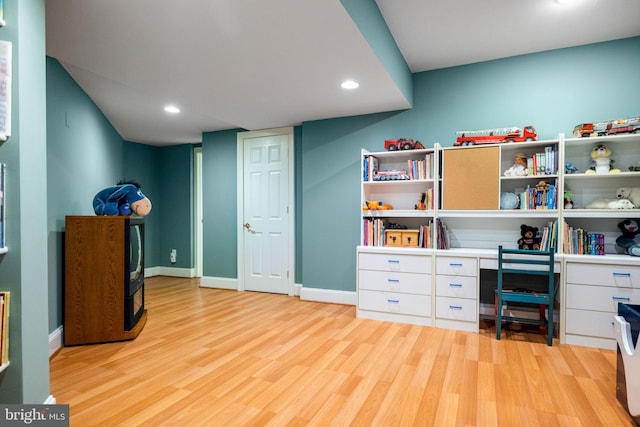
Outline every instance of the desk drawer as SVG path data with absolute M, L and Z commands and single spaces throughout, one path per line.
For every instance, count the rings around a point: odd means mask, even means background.
M 476 277 L 464 276 L 436 275 L 436 295 L 441 296 L 475 299 L 477 298 L 477 292 Z
M 613 322 L 615 316 L 613 313 L 593 311 L 584 310 L 566 309 L 566 334 L 575 334 L 598 337 L 605 338 L 615 338 Z
M 358 295 L 359 309 L 376 311 L 429 317 L 431 314 L 431 296 L 398 293 L 371 291 L 372 290 L 359 290 Z
M 477 321 L 477 301 L 475 300 L 458 298 L 442 297 L 437 296 L 436 299 L 436 317 L 440 318 L 473 322 Z
M 451 257 L 440 257 L 439 255 L 436 259 L 436 270 L 437 274 L 461 276 L 470 276 L 477 277 L 477 258 Z
M 360 270 L 359 275 L 358 288 L 361 289 L 390 292 L 407 293 L 427 295 L 431 294 L 431 274 L 406 273 L 400 272 L 385 272 L 369 270 Z
M 358 268 L 361 269 L 384 271 L 420 273 L 431 273 L 431 256 L 395 254 L 367 253 L 359 253 L 358 263 Z
M 608 312 L 613 314 L 617 312 L 619 302 L 634 304 L 640 304 L 640 289 L 621 287 L 613 287 L 585 285 L 567 284 L 567 308 L 591 310 Z
M 640 267 L 636 266 L 614 265 L 574 263 L 567 263 L 567 283 L 586 284 L 601 286 L 630 287 L 640 288 Z

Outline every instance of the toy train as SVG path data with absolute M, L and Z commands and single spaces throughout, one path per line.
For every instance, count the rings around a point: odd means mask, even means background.
M 573 137 L 580 137 L 601 136 L 614 135 L 624 133 L 640 133 L 640 116 L 626 118 L 600 122 L 590 123 L 582 123 L 575 126 L 573 132 Z

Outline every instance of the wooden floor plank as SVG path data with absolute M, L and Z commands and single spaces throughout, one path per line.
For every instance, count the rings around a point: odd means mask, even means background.
M 206 288 L 200 288 L 198 279 L 157 277 L 146 279 L 147 325 L 134 341 L 62 348 L 51 360 L 51 393 L 59 403 L 70 403 L 71 426 L 174 426 L 178 425 L 273 426 L 549 426 L 633 426 L 629 417 L 615 398 L 616 352 L 561 344 L 548 347 L 544 336 L 516 327 L 506 327 L 500 341 L 495 340 L 495 327 L 489 320 L 481 328 L 479 334 L 355 318 L 354 306 L 308 302 L 289 296 Z

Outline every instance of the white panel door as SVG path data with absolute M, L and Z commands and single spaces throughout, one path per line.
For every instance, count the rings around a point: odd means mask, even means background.
M 244 235 L 244 290 L 288 294 L 289 290 L 288 281 L 289 237 L 288 191 L 289 187 L 288 160 L 289 135 L 272 135 L 244 138 L 244 218 L 243 223 Z

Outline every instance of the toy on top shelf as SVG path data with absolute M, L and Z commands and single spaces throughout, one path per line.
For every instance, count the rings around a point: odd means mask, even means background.
M 467 146 L 483 144 L 507 143 L 514 142 L 533 141 L 537 140 L 537 134 L 533 126 L 524 126 L 524 131 L 517 127 L 495 128 L 491 129 L 468 131 L 457 131 L 456 133 L 458 136 L 453 146 Z
M 578 137 L 600 136 L 613 135 L 624 133 L 640 133 L 640 116 L 634 116 L 625 118 L 599 122 L 589 123 L 582 123 L 575 126 L 573 132 L 573 136 Z
M 395 139 L 385 140 L 384 145 L 385 150 L 392 151 L 402 150 L 423 149 L 425 148 L 423 144 L 419 141 L 415 141 L 410 138 L 401 138 Z
M 592 161 L 590 169 L 584 173 L 590 174 L 594 174 L 619 173 L 620 169 L 615 168 L 611 165 L 615 162 L 610 158 L 611 154 L 611 150 L 603 144 L 597 144 L 591 152 Z
M 571 174 L 576 173 L 579 169 L 571 163 L 566 163 L 565 168 L 565 173 L 567 174 Z

